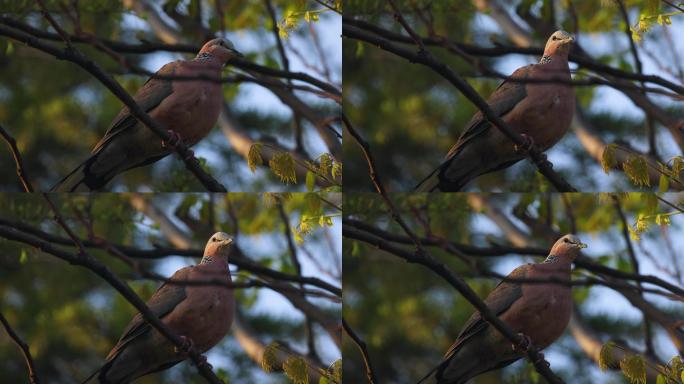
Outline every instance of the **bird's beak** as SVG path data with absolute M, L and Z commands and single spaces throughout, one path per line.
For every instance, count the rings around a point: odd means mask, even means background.
M 236 57 L 243 58 L 244 56 L 243 54 L 235 49 L 230 49 L 230 50 Z
M 580 242 L 579 243 L 575 243 L 578 247 L 578 248 L 582 249 L 583 248 L 587 248 L 588 246 L 587 244 Z
M 232 238 L 228 238 L 228 239 L 223 240 L 220 242 L 220 246 L 223 247 L 230 245 L 232 242 L 233 244 L 233 240 Z
M 571 36 L 567 37 L 569 38 L 564 39 L 564 44 L 571 44 L 576 40 Z

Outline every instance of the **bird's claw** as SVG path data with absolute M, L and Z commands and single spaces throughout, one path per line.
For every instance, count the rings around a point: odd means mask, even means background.
M 183 335 L 179 336 L 182 341 L 183 346 L 175 346 L 174 348 L 174 352 L 181 355 L 187 355 L 189 352 L 194 346 L 194 342 L 189 338 Z
M 512 347 L 513 351 L 518 352 L 526 353 L 532 343 L 530 337 L 522 333 L 518 333 L 518 334 L 522 339 L 522 341 L 518 344 L 512 344 Z
M 162 141 L 162 147 L 165 148 L 175 148 L 179 142 L 181 142 L 182 138 L 179 133 L 176 132 L 172 130 L 167 130 L 167 134 L 168 133 L 170 137 L 168 141 Z

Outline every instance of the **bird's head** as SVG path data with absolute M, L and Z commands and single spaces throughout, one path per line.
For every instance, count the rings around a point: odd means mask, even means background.
M 548 40 L 545 46 L 544 55 L 545 56 L 559 55 L 559 54 L 567 56 L 574 40 L 574 38 L 567 32 L 559 30 L 554 32 Z
M 577 236 L 571 234 L 567 234 L 562 237 L 556 241 L 549 254 L 548 260 L 553 258 L 568 262 L 572 262 L 577 256 L 582 248 L 586 248 L 588 246 L 586 244 L 581 242 Z
M 230 250 L 230 247 L 233 242 L 233 240 L 227 233 L 223 232 L 218 232 L 211 236 L 206 245 L 203 258 L 200 264 L 205 264 L 214 261 L 215 257 L 219 256 L 227 261 L 228 254 Z
M 209 56 L 216 58 L 222 63 L 226 63 L 236 57 L 243 57 L 243 54 L 236 50 L 233 44 L 230 40 L 223 38 L 216 38 L 207 42 L 201 49 L 197 56 L 199 58 Z

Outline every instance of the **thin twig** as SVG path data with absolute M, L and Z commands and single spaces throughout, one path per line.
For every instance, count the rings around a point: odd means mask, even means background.
M 353 330 L 346 321 L 343 316 L 342 321 L 343 327 L 345 331 L 350 337 L 357 347 L 362 355 L 364 363 L 369 384 L 377 384 L 378 382 L 375 372 L 372 365 L 366 344 Z
M 20 349 L 21 350 L 28 369 L 29 377 L 29 382 L 32 384 L 39 384 L 39 379 L 37 375 L 33 360 L 30 352 L 29 347 L 23 340 L 12 328 L 1 312 L 0 314 L 0 320 L 9 336 Z
M 273 279 L 310 285 L 321 288 L 341 298 L 342 292 L 340 288 L 315 277 L 298 276 L 274 270 L 260 265 L 250 260 L 237 245 L 232 247 L 229 263 L 241 270 L 245 270 L 260 276 L 265 276 Z M 129 246 L 121 245 L 112 245 L 130 258 L 145 259 L 157 259 L 171 255 L 201 258 L 204 250 L 198 249 L 157 248 L 149 250 L 144 250 Z M 13 229 L 50 243 L 68 246 L 75 246 L 73 240 L 48 233 L 25 223 L 0 218 L 0 228 Z M 85 248 L 94 248 L 107 250 L 107 244 L 100 241 L 80 240 Z
M 30 182 L 29 182 L 27 174 L 23 165 L 23 160 L 14 138 L 6 131 L 2 125 L 0 125 L 0 134 L 4 139 L 7 143 L 13 156 L 15 162 L 17 175 L 24 188 L 25 192 L 33 192 L 33 188 Z
M 650 82 L 670 89 L 680 95 L 684 95 L 684 86 L 672 82 L 656 75 L 645 75 L 622 70 L 603 64 L 584 54 L 570 53 L 569 60 L 585 68 L 623 79 Z M 524 47 L 497 45 L 496 47 L 483 47 L 465 43 L 446 41 L 449 50 L 455 47 L 470 55 L 486 57 L 495 57 L 510 54 L 519 54 L 541 56 L 544 51 L 544 47 Z M 386 30 L 373 24 L 347 16 L 343 16 L 343 34 L 345 25 L 352 26 L 365 30 L 389 40 L 404 44 L 414 44 L 413 39 L 409 36 Z M 421 39 L 426 46 L 445 47 L 445 37 L 422 37 Z
M 469 256 L 479 256 L 486 257 L 503 256 L 508 254 L 527 255 L 542 257 L 548 256 L 548 249 L 533 247 L 524 247 L 504 246 L 498 245 L 491 247 L 481 247 L 451 242 L 446 239 L 433 237 L 431 238 L 422 238 L 421 242 L 426 246 L 444 247 L 447 243 L 451 248 Z M 684 289 L 668 282 L 653 275 L 643 275 L 620 271 L 600 264 L 583 255 L 579 255 L 575 260 L 575 266 L 583 268 L 597 274 L 601 274 L 615 278 L 631 280 L 655 285 L 670 291 L 675 294 L 684 296 Z M 374 236 L 382 238 L 390 242 L 402 244 L 412 244 L 413 242 L 409 237 L 391 233 L 362 222 L 345 217 L 343 227 L 350 227 L 357 228 L 369 233 Z
M 637 274 L 640 273 L 638 260 L 629 234 L 628 223 L 619 198 L 617 195 L 612 195 L 613 203 L 621 223 L 622 229 L 622 235 L 627 247 L 627 252 L 631 262 L 633 272 Z M 646 313 L 642 313 L 643 315 L 644 343 L 645 341 L 646 353 L 650 356 L 654 356 L 654 349 L 650 321 Z M 642 283 L 637 281 L 638 288 L 643 288 Z M 643 297 L 643 293 L 639 291 L 639 294 Z
M 245 59 L 236 59 L 231 61 L 231 65 L 240 69 L 258 72 L 266 76 L 297 80 L 303 81 L 315 86 L 327 92 L 341 96 L 341 90 L 336 86 L 315 78 L 308 74 L 300 72 L 290 72 L 253 63 Z M 137 54 L 143 54 L 161 51 L 196 54 L 201 48 L 201 46 L 182 44 L 166 44 L 162 43 L 148 42 L 137 44 L 130 44 L 122 42 L 98 38 L 98 41 L 110 49 L 118 53 Z M 15 19 L 4 16 L 0 16 L 0 23 L 21 31 L 36 37 L 56 41 L 62 41 L 62 38 L 57 34 L 38 29 L 30 25 Z M 81 43 L 92 44 L 92 37 L 69 35 L 70 40 L 74 43 Z M 100 51 L 103 48 L 96 46 Z

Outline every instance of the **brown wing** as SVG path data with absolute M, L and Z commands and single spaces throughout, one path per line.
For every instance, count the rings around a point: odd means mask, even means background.
M 526 84 L 521 82 L 515 82 L 506 80 L 493 92 L 487 100 L 487 103 L 494 113 L 501 117 L 509 112 L 521 101 L 527 96 Z M 452 158 L 464 145 L 475 137 L 486 131 L 492 125 L 479 110 L 471 119 L 455 145 L 450 149 L 446 156 L 446 160 Z M 535 64 L 531 64 L 515 70 L 511 77 L 524 79 L 528 77 Z
M 502 315 L 516 301 L 522 297 L 522 287 L 520 283 L 509 282 L 502 280 L 490 294 L 485 298 L 485 303 L 492 312 L 498 316 Z M 465 324 L 456 341 L 454 342 L 445 355 L 445 359 L 449 358 L 461 344 L 476 334 L 484 330 L 488 324 L 482 317 L 479 311 L 476 311 Z M 532 264 L 527 264 L 516 268 L 506 277 L 518 279 L 524 278 Z
M 171 284 L 163 283 L 146 303 L 152 312 L 160 319 L 171 312 L 176 306 L 186 298 L 186 291 L 184 285 Z M 136 338 L 148 331 L 152 327 L 144 319 L 139 312 L 131 321 L 126 328 L 117 344 L 107 356 L 107 360 L 114 356 L 127 344 Z M 186 267 L 177 271 L 171 278 L 178 280 L 182 280 L 186 279 L 188 274 L 194 267 Z
M 167 97 L 173 93 L 172 80 L 151 77 L 145 83 L 141 89 L 133 97 L 136 102 L 144 111 L 148 113 L 156 107 Z M 102 139 L 97 143 L 92 152 L 95 153 L 113 137 L 119 133 L 135 125 L 137 121 L 135 117 L 131 115 L 128 108 L 124 107 L 115 118 Z M 177 67 L 182 61 L 174 61 L 163 66 L 156 74 L 161 75 L 170 76 L 174 74 Z

